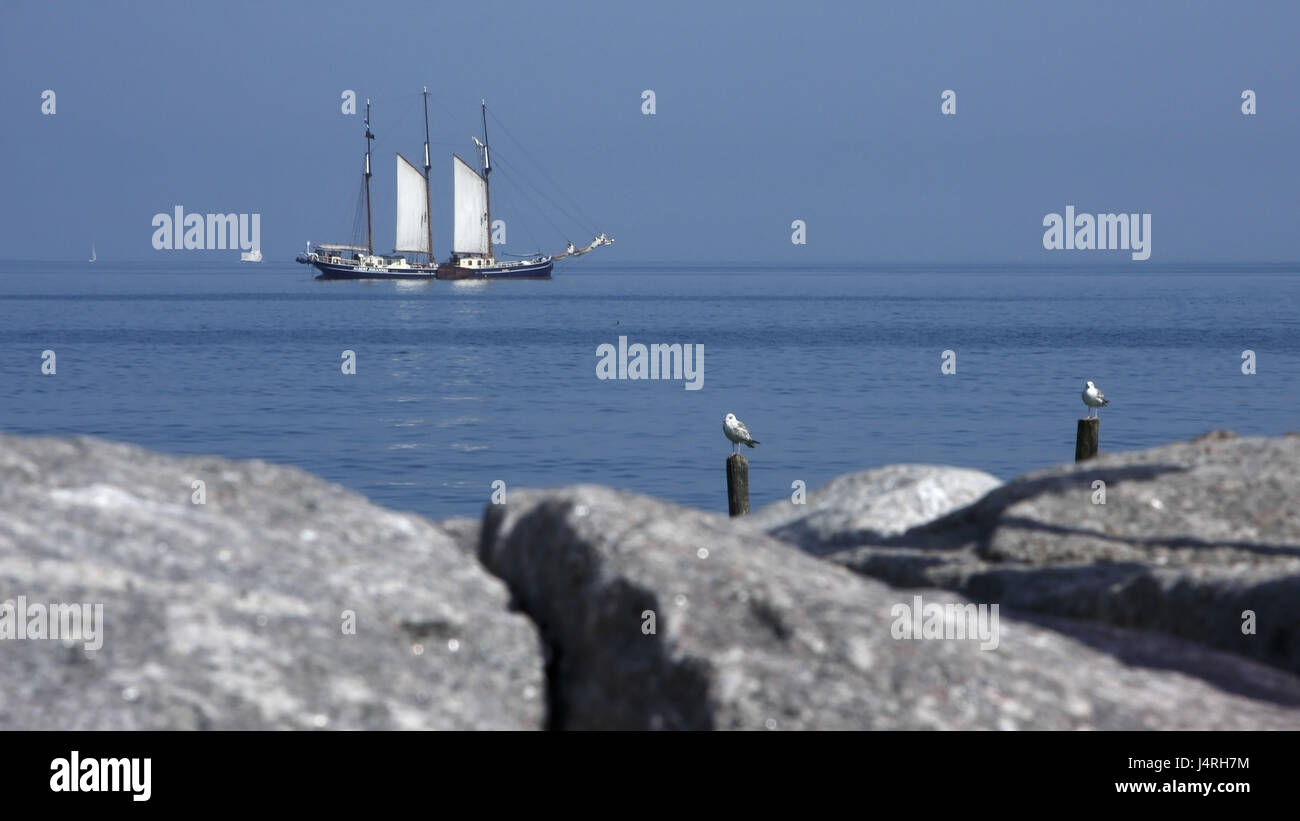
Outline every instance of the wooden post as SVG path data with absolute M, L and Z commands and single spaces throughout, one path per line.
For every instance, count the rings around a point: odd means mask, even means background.
M 726 464 L 729 516 L 736 517 L 750 513 L 748 475 L 748 465 L 747 460 L 742 454 L 736 453 L 727 458 Z
M 1076 448 L 1075 458 L 1077 463 L 1096 456 L 1099 448 L 1099 418 L 1095 417 L 1079 418 L 1077 427 Z

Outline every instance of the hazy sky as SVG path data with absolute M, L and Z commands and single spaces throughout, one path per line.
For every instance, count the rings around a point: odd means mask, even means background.
M 1300 260 L 1296 184 L 1300 170 L 1300 5 L 1293 2 L 783 2 L 377 2 L 328 4 L 297 2 L 0 2 L 0 154 L 6 161 L 0 258 L 84 259 L 93 238 L 102 259 L 218 259 L 223 252 L 160 252 L 151 248 L 153 214 L 172 211 L 260 213 L 266 258 L 290 258 L 307 242 L 350 238 L 364 142 L 361 118 L 340 113 L 342 90 L 373 99 L 376 248 L 392 248 L 393 152 L 421 161 L 420 87 L 431 88 L 435 245 L 441 257 L 448 249 L 452 150 L 470 159 L 480 96 L 528 153 L 490 129 L 502 173 L 494 176 L 495 216 L 507 220 L 510 250 L 560 250 L 564 239 L 589 240 L 579 221 L 558 213 L 542 214 L 518 194 L 517 169 L 536 185 L 551 177 L 594 225 L 618 238 L 600 257 L 614 263 L 653 260 L 1122 262 L 1125 252 L 1044 251 L 1042 217 L 1072 204 L 1081 212 L 1152 213 L 1152 261 Z M 957 115 L 939 113 L 944 89 L 957 91 Z M 1256 91 L 1258 114 L 1241 114 L 1242 90 Z M 790 224 L 807 222 L 807 246 L 792 245 Z M 45 89 L 56 92 L 56 114 L 40 112 Z M 641 113 L 645 89 L 656 93 L 656 114 Z

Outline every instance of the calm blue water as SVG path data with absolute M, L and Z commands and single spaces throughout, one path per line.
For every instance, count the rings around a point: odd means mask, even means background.
M 587 261 L 559 271 L 554 281 L 463 284 L 325 283 L 297 264 L 99 264 L 0 263 L 0 430 L 26 434 L 90 434 L 168 451 L 287 462 L 359 491 L 384 505 L 437 517 L 479 514 L 498 478 L 514 489 L 598 481 L 713 510 L 726 510 L 724 413 L 735 412 L 762 443 L 750 456 L 753 505 L 788 497 L 794 479 L 814 487 L 841 473 L 897 462 L 933 462 L 982 468 L 1002 477 L 1072 459 L 1082 382 L 1091 377 L 1113 401 L 1102 413 L 1103 449 L 1136 449 L 1225 427 L 1243 434 L 1280 434 L 1300 427 L 1300 276 L 1202 270 L 1186 273 L 1055 273 L 975 271 L 854 271 L 830 267 L 790 270 L 675 265 L 606 267 Z M 622 335 L 630 342 L 704 344 L 704 388 L 688 392 L 676 381 L 603 381 L 596 379 L 596 347 Z M 1241 374 L 1241 352 L 1249 347 L 1259 357 L 1256 376 Z M 957 353 L 957 375 L 941 375 L 940 355 L 947 348 Z M 340 373 L 342 350 L 357 352 L 357 375 Z M 57 376 L 40 374 L 43 349 L 57 354 Z

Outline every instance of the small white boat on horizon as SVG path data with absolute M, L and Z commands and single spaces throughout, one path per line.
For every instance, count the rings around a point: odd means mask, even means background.
M 263 261 L 263 257 L 260 249 L 256 249 L 246 252 L 241 252 L 240 259 L 241 262 L 252 262 L 259 263 Z
M 88 261 L 92 263 L 96 262 L 97 256 L 94 243 L 92 243 L 92 252 L 91 256 Z

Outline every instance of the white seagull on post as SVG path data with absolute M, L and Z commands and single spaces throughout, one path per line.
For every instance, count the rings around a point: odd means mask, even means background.
M 1087 381 L 1085 389 L 1082 394 L 1082 401 L 1089 409 L 1089 417 L 1098 408 L 1108 405 L 1109 401 L 1101 391 L 1096 387 L 1092 381 Z
M 733 414 L 729 413 L 725 415 L 723 428 L 725 436 L 733 443 L 733 453 L 738 451 L 738 446 L 743 444 L 751 448 L 760 443 L 753 439 L 745 425 Z

